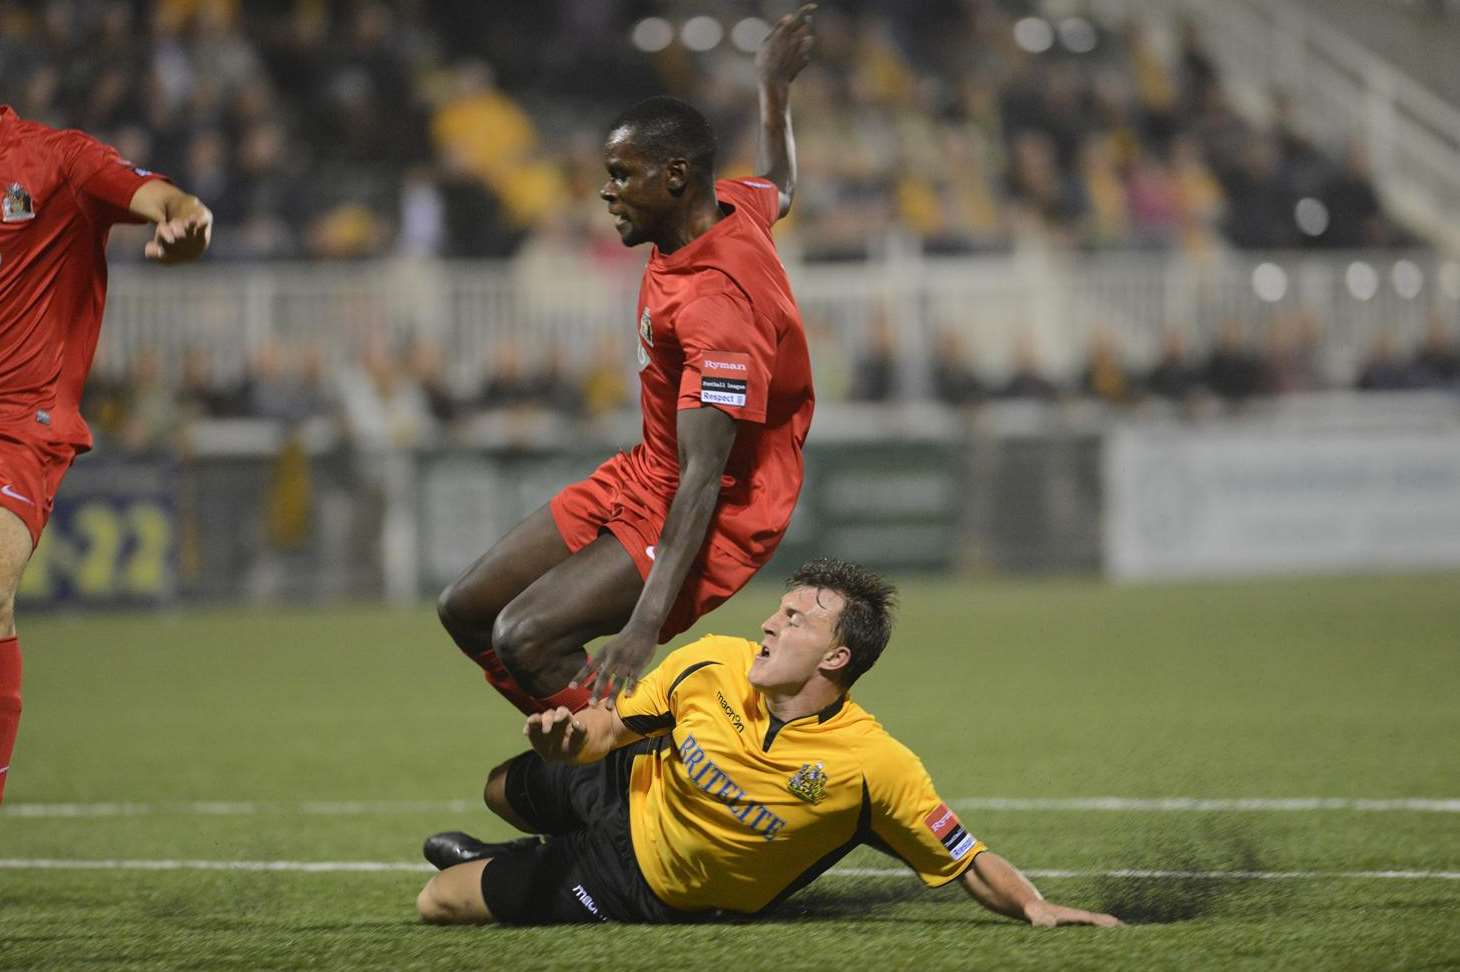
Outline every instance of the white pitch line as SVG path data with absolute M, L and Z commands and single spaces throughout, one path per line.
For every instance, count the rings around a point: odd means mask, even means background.
M 1306 797 L 1294 798 L 1214 798 L 1190 797 L 1144 798 L 1106 796 L 1060 798 L 967 797 L 949 801 L 958 810 L 1022 811 L 1183 812 L 1304 812 L 1327 811 L 1460 813 L 1460 799 L 1401 798 L 1385 799 Z M 87 803 L 11 803 L 0 805 L 0 817 L 43 818 L 78 818 L 168 815 L 193 816 L 311 815 L 338 816 L 473 812 L 482 809 L 479 801 L 462 799 L 442 801 L 305 801 L 296 803 L 245 801 L 109 802 Z
M 1425 871 L 1403 870 L 1363 871 L 1262 871 L 1244 870 L 1222 871 L 1139 869 L 1078 870 L 1026 868 L 1021 870 L 1027 877 L 1044 879 L 1084 878 L 1099 877 L 1164 880 L 1181 879 L 1241 880 L 1314 880 L 1337 879 L 1440 880 L 1460 880 L 1460 871 Z M 888 877 L 901 875 L 912 876 L 907 870 L 868 868 L 835 868 L 826 874 L 853 877 Z
M 1460 799 L 1432 799 L 1414 798 L 1380 799 L 1305 797 L 1301 798 L 1199 798 L 1195 797 L 1145 798 L 1114 797 L 1026 798 L 967 797 L 950 802 L 958 809 L 981 810 L 1049 811 L 1182 812 L 1301 812 L 1324 811 L 1460 813 Z
M 96 870 L 292 872 L 315 873 L 406 872 L 430 872 L 435 869 L 426 863 L 367 861 L 257 861 L 114 859 L 87 860 L 77 859 L 0 859 L 0 870 Z M 1120 869 L 1028 869 L 1023 872 L 1030 877 L 1044 879 L 1101 877 L 1162 880 L 1183 879 L 1238 880 L 1460 880 L 1460 871 L 1381 870 L 1377 871 L 1255 871 L 1249 870 L 1215 871 Z M 906 869 L 838 867 L 828 871 L 826 877 L 912 878 L 914 873 Z

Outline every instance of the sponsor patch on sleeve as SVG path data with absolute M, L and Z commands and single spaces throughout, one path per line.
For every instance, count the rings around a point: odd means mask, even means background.
M 701 369 L 700 398 L 703 403 L 731 406 L 746 406 L 750 361 L 749 354 L 717 351 L 708 351 L 703 356 Z
M 954 860 L 962 860 L 975 845 L 976 839 L 966 831 L 954 812 L 944 803 L 940 803 L 938 807 L 925 818 L 925 823 L 946 849 Z

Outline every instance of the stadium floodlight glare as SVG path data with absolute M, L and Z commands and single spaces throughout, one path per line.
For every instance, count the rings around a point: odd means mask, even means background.
M 1420 293 L 1423 287 L 1424 275 L 1419 266 L 1409 259 L 1401 259 L 1394 264 L 1391 273 L 1391 282 L 1397 294 L 1405 300 L 1415 299 Z
M 1345 281 L 1350 294 L 1356 299 L 1362 301 L 1368 301 L 1376 295 L 1379 284 L 1379 276 L 1376 270 L 1368 263 L 1364 261 L 1355 261 L 1349 264 L 1345 274 Z
M 1014 27 L 1014 38 L 1019 47 L 1030 53 L 1042 53 L 1050 49 L 1054 41 L 1054 30 L 1048 22 L 1038 17 L 1027 17 L 1018 21 Z
M 714 18 L 706 15 L 691 17 L 681 28 L 680 37 L 683 44 L 692 51 L 704 52 L 714 49 L 724 37 L 724 29 L 720 22 Z
M 1097 34 L 1091 22 L 1082 17 L 1069 17 L 1059 23 L 1059 37 L 1064 47 L 1072 53 L 1081 54 L 1093 51 L 1097 44 Z
M 654 53 L 664 50 L 674 41 L 674 29 L 670 22 L 661 17 L 646 17 L 638 22 L 632 30 L 631 39 L 635 47 L 644 52 Z
M 1287 291 L 1288 281 L 1286 272 L 1277 264 L 1265 261 L 1254 269 L 1252 275 L 1252 284 L 1254 292 L 1259 299 L 1268 303 L 1275 303 L 1283 299 Z
M 1310 237 L 1318 237 L 1325 232 L 1329 224 L 1329 214 L 1328 209 L 1322 201 L 1312 197 L 1304 197 L 1296 203 L 1294 215 L 1295 221 L 1300 231 Z
M 758 50 L 770 31 L 770 25 L 765 21 L 757 17 L 747 17 L 736 23 L 731 32 L 731 40 L 735 47 L 746 53 L 754 53 Z
M 1438 283 L 1443 294 L 1450 300 L 1460 301 L 1460 262 L 1446 261 L 1440 268 L 1437 274 Z

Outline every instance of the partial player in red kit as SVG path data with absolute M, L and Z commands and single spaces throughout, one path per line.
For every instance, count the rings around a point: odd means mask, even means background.
M 440 619 L 459 647 L 485 670 L 489 682 L 527 714 L 565 706 L 574 710 L 633 685 L 659 642 L 666 641 L 738 591 L 771 556 L 787 528 L 803 479 L 802 449 L 814 408 L 807 340 L 785 273 L 774 249 L 770 227 L 791 207 L 797 169 L 789 110 L 789 85 L 810 59 L 812 4 L 778 22 L 757 55 L 762 129 L 759 179 L 716 181 L 714 131 L 697 109 L 671 98 L 651 98 L 624 112 L 612 125 L 604 148 L 608 180 L 600 191 L 625 245 L 653 244 L 635 315 L 644 440 L 631 451 L 614 457 L 519 524 L 441 594 Z M 615 635 L 590 663 L 583 646 L 601 635 Z
M 58 130 L 22 119 L 9 106 L 0 106 L 0 343 L 0 800 L 4 793 L 21 710 L 21 657 L 14 621 L 14 599 L 24 569 L 51 513 L 55 492 L 75 456 L 91 448 L 91 435 L 79 412 L 79 402 L 98 339 L 107 282 L 105 250 L 110 227 L 119 222 L 154 222 L 157 227 L 144 255 L 165 264 L 197 259 L 208 247 L 213 216 L 201 202 L 82 132 Z

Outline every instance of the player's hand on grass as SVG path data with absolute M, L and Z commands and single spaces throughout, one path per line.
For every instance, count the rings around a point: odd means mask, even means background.
M 166 264 L 185 262 L 197 259 L 206 251 L 210 242 L 213 219 L 211 211 L 200 202 L 193 201 L 173 217 L 156 224 L 153 239 L 146 244 L 143 254 L 148 258 Z
M 626 697 L 632 695 L 640 675 L 652 657 L 656 644 L 656 631 L 639 631 L 631 625 L 603 645 L 596 657 L 589 658 L 570 683 L 573 687 L 582 686 L 592 689 L 591 702 L 610 700 L 621 690 Z
M 812 15 L 817 8 L 816 3 L 802 5 L 796 12 L 782 17 L 776 24 L 759 49 L 755 61 L 758 77 L 762 83 L 770 85 L 789 85 L 809 62 L 814 42 L 812 27 Z
M 1063 906 L 1044 900 L 1034 900 L 1025 907 L 1025 916 L 1032 926 L 1044 928 L 1066 925 L 1087 925 L 1103 927 L 1118 927 L 1124 924 L 1112 915 L 1087 911 Z
M 533 748 L 545 761 L 570 761 L 582 750 L 587 738 L 585 726 L 568 708 L 560 706 L 553 710 L 528 716 L 524 730 Z

